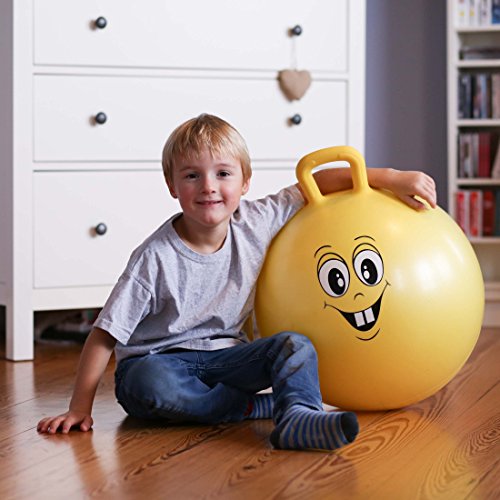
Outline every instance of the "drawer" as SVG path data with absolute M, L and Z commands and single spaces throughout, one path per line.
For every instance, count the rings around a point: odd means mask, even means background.
M 157 171 L 119 171 L 115 172 L 39 172 L 34 175 L 34 288 L 45 288 L 113 285 L 123 270 L 133 249 L 171 215 L 180 211 L 177 201 L 171 198 L 165 185 L 162 173 Z M 262 169 L 253 171 L 250 191 L 247 195 L 248 199 L 256 199 L 296 182 L 295 169 Z M 100 236 L 95 230 L 99 224 L 106 225 L 106 232 Z
M 34 2 L 34 53 L 35 64 L 168 68 L 250 69 L 276 70 L 291 66 L 293 57 L 293 44 L 296 43 L 298 63 L 303 68 L 318 71 L 347 71 L 348 0 L 253 0 L 244 2 L 231 0 L 187 0 L 179 1 L 149 0 L 145 2 L 117 0 L 44 0 Z M 295 42 L 289 34 L 289 29 L 299 24 L 304 30 Z M 95 27 L 95 20 L 100 17 L 106 19 L 106 26 L 101 29 Z
M 239 129 L 246 140 L 253 159 L 264 160 L 272 159 L 295 161 L 304 154 L 319 148 L 347 142 L 347 83 L 343 81 L 315 80 L 301 101 L 291 103 L 285 99 L 275 79 L 247 79 L 136 77 L 37 75 L 35 79 L 34 116 L 34 161 L 156 161 L 160 158 L 163 145 L 170 132 L 182 122 L 203 112 L 214 113 L 226 119 Z M 105 124 L 97 124 L 93 118 L 102 111 L 107 117 Z M 290 117 L 296 114 L 302 117 L 300 125 L 290 125 Z
M 177 203 L 169 194 L 161 171 L 120 171 L 116 172 L 42 172 L 34 174 L 34 284 L 36 288 L 113 285 L 123 269 L 132 251 L 140 242 L 173 213 L 180 210 Z M 107 229 L 104 235 L 98 235 L 94 229 L 100 223 L 105 224 Z

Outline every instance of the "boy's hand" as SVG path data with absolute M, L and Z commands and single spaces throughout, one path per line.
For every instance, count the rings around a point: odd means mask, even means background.
M 89 431 L 93 424 L 93 420 L 90 414 L 71 410 L 58 416 L 44 418 L 38 423 L 37 432 L 44 433 L 55 434 L 59 428 L 63 434 L 67 434 L 73 426 L 79 425 L 79 429 L 84 432 Z
M 390 189 L 394 194 L 411 207 L 418 210 L 426 208 L 424 204 L 415 198 L 415 195 L 423 199 L 433 208 L 437 207 L 436 198 L 436 189 L 434 180 L 429 176 L 422 172 L 416 171 L 404 171 L 394 170 L 391 178 Z
M 86 341 L 81 355 L 73 395 L 67 412 L 58 416 L 44 418 L 37 424 L 37 432 L 55 434 L 59 429 L 64 434 L 68 433 L 72 427 L 78 426 L 81 431 L 86 432 L 90 430 L 93 424 L 91 413 L 96 390 L 109 361 L 111 354 L 116 343 L 115 339 L 105 331 L 98 328 L 93 328 Z
M 390 168 L 367 168 L 368 181 L 370 186 L 377 189 L 384 189 L 389 190 L 404 202 L 411 207 L 418 210 L 426 208 L 425 204 L 414 197 L 418 197 L 428 203 L 432 208 L 436 208 L 436 189 L 434 180 L 429 176 L 422 172 L 418 171 L 407 171 L 397 170 Z M 352 188 L 352 179 L 350 169 L 342 168 L 333 168 L 319 171 L 314 173 L 314 177 L 319 188 L 322 194 L 327 194 Z

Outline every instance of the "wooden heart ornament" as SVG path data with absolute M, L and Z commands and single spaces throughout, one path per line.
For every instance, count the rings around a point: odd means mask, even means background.
M 304 95 L 310 86 L 312 81 L 310 72 L 306 70 L 295 70 L 288 69 L 278 72 L 278 79 L 280 87 L 285 96 L 291 101 L 296 100 L 300 100 Z

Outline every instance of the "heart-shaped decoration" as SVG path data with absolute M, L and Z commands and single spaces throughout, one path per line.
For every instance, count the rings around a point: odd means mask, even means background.
M 288 70 L 283 70 L 278 73 L 278 80 L 282 91 L 287 98 L 291 101 L 301 99 L 308 89 L 312 81 L 310 72 L 306 70 L 296 70 L 286 69 Z

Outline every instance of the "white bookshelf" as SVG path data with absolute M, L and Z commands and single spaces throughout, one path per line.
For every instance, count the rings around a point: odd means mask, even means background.
M 464 72 L 500 72 L 500 59 L 476 60 L 460 60 L 460 47 L 500 46 L 500 24 L 465 26 L 458 26 L 457 0 L 447 0 L 447 78 L 448 100 L 448 189 L 449 213 L 455 218 L 455 192 L 460 189 L 491 189 L 500 190 L 500 179 L 482 178 L 460 178 L 458 174 L 458 136 L 459 132 L 490 131 L 500 132 L 500 119 L 459 119 L 458 111 L 459 107 L 458 84 L 459 75 Z M 484 322 L 484 326 L 500 326 L 500 236 L 495 236 L 469 238 L 479 259 L 485 282 L 486 307 Z

